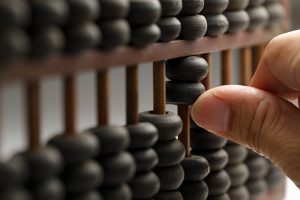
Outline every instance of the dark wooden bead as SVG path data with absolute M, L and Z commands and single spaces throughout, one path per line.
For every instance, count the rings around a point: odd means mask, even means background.
M 116 48 L 120 46 L 127 45 L 130 40 L 130 29 L 129 25 L 126 20 L 122 19 L 111 19 L 109 20 L 103 20 L 99 23 L 102 33 L 102 37 L 101 48 L 110 50 Z
M 189 181 L 194 182 L 199 182 L 203 180 L 209 173 L 210 171 L 210 167 L 208 162 L 204 157 L 195 155 L 191 155 L 193 156 L 187 157 L 183 160 L 181 164 L 184 170 L 185 177 L 184 181 L 189 182 Z
M 208 72 L 208 65 L 205 59 L 202 58 L 198 56 L 190 56 L 186 57 L 178 58 L 168 60 L 166 63 L 166 74 L 167 78 L 173 81 L 193 81 L 198 82 L 202 80 L 207 76 Z
M 273 3 L 277 2 L 277 3 L 281 1 L 279 0 L 265 0 L 265 4 Z
M 50 178 L 50 179 L 38 182 L 32 186 L 29 186 L 31 194 L 34 199 L 41 200 L 62 200 L 65 198 L 65 194 L 64 187 L 60 180 L 54 178 Z M 48 168 L 44 168 L 45 172 L 46 170 Z
M 130 144 L 129 149 L 135 150 L 137 149 L 141 149 L 150 148 L 157 142 L 158 138 L 158 131 L 156 127 L 153 124 L 149 123 L 137 123 L 139 124 L 131 125 L 127 126 L 129 132 L 130 138 Z
M 229 3 L 227 9 L 229 11 L 234 11 L 243 10 L 249 5 L 249 1 L 252 1 L 250 0 L 229 0 Z
M 159 142 L 154 146 L 154 150 L 157 152 L 159 160 L 158 167 L 165 167 L 177 165 L 181 163 L 185 156 L 185 149 L 183 145 L 179 140 L 175 139 L 168 141 L 163 141 Z
M 0 191 L 0 199 L 7 200 L 32 200 L 30 193 L 22 188 L 7 188 L 9 189 L 1 190 Z
M 130 5 L 129 0 L 100 0 L 101 6 L 101 19 L 115 19 L 124 18 L 128 15 L 129 9 L 130 8 L 129 5 Z
M 208 36 L 216 37 L 222 35 L 227 31 L 229 27 L 229 23 L 226 17 L 222 14 L 217 14 L 219 15 L 207 15 L 205 16 L 207 21 L 208 26 L 206 34 Z
M 159 0 L 161 5 L 162 10 L 161 13 L 161 17 L 172 17 L 177 16 L 182 9 L 183 5 L 182 0 Z
M 262 6 L 256 6 L 258 7 L 249 8 L 248 7 L 247 12 L 250 18 L 250 22 L 249 27 L 248 29 L 252 30 L 262 28 L 264 28 L 267 24 L 269 20 L 269 14 L 266 8 Z
M 222 170 L 228 163 L 229 158 L 227 152 L 223 149 L 220 149 L 216 150 L 212 150 L 208 151 L 202 150 L 192 150 L 192 152 L 196 155 L 200 155 L 207 159 L 208 162 L 210 166 L 210 171 L 212 172 Z
M 132 151 L 131 153 L 134 158 L 136 164 L 137 170 L 136 168 L 137 173 L 148 172 L 154 168 L 156 166 L 157 166 L 159 160 L 158 157 L 157 153 L 151 148 L 147 149 L 135 151 Z
M 146 25 L 132 28 L 131 31 L 131 42 L 130 40 L 131 45 L 138 47 L 144 47 L 159 40 L 160 38 L 161 32 L 157 24 L 152 24 L 150 25 Z
M 244 185 L 244 183 L 248 180 L 249 176 L 249 170 L 247 166 L 243 163 L 239 163 L 241 164 L 232 165 L 228 165 L 225 169 L 227 172 L 231 180 L 231 187 L 236 187 Z
M 210 196 L 206 199 L 209 200 L 231 200 L 228 194 L 226 192 L 225 194 L 214 196 Z
M 98 153 L 100 145 L 99 144 L 97 140 L 93 135 L 88 133 L 84 133 L 84 134 L 71 135 L 61 134 L 56 136 L 49 141 L 49 145 L 50 144 L 56 147 L 61 153 L 63 157 L 66 164 L 78 163 L 86 160 L 87 159 L 92 158 Z
M 248 149 L 247 148 L 248 152 L 248 158 L 254 158 L 258 156 L 260 156 L 260 155 L 253 151 L 254 150 Z
M 141 174 L 137 175 L 129 184 L 130 187 L 132 191 L 133 199 L 149 199 L 156 195 L 158 192 L 160 187 L 160 183 L 159 179 L 156 175 L 156 174 L 152 172 L 147 172 L 149 173 Z
M 84 193 L 97 188 L 100 186 L 103 181 L 105 176 L 102 167 L 96 162 L 92 160 L 89 160 L 73 165 L 65 169 L 62 175 L 62 181 L 63 179 L 65 185 L 66 193 L 70 195 Z
M 247 187 L 243 186 L 239 186 L 241 187 L 237 187 L 231 188 L 229 189 L 228 194 L 230 197 L 230 199 L 235 200 L 235 199 L 238 200 L 248 200 L 250 199 L 250 195 L 248 190 Z
M 70 12 L 70 17 L 69 15 L 68 23 L 75 24 L 77 25 L 82 23 L 85 22 L 95 20 L 99 17 L 100 13 L 100 5 L 99 0 L 66 0 L 68 4 Z
M 157 114 L 155 114 L 151 111 L 147 111 L 149 112 L 144 112 L 139 114 L 140 120 L 142 122 L 149 122 L 156 126 L 158 130 L 159 136 L 159 141 L 173 140 L 173 139 L 181 133 L 182 127 L 182 123 L 181 118 L 177 115 L 171 112 L 165 112 L 167 113 L 163 115 Z
M 265 180 L 263 179 L 258 179 L 256 180 L 255 180 L 247 182 L 246 186 L 248 189 L 250 195 L 250 199 L 253 200 L 251 199 L 256 199 L 264 194 L 268 191 L 268 186 Z
M 178 189 L 181 185 L 184 179 L 184 171 L 181 165 L 175 165 L 177 166 L 167 167 L 163 167 L 157 168 L 154 170 L 158 177 L 159 177 L 161 185 L 160 187 L 160 191 L 173 191 Z
M 130 139 L 128 131 L 125 127 L 117 126 L 101 126 L 103 127 L 98 127 L 90 129 L 86 132 L 91 132 L 93 135 L 97 137 L 99 142 L 101 143 L 101 149 L 100 154 L 103 155 L 113 154 L 119 152 L 128 148 L 130 141 Z
M 114 155 L 109 156 L 100 161 L 103 167 L 105 175 L 103 186 L 115 186 L 132 179 L 136 171 L 136 165 L 133 157 L 127 152 L 121 152 Z
M 205 34 L 207 30 L 207 22 L 206 18 L 202 15 L 195 15 L 193 16 L 187 16 L 179 17 L 178 19 L 180 20 L 181 24 L 181 30 L 180 37 L 187 40 L 194 40 L 200 38 L 202 38 Z
M 256 157 L 247 159 L 245 162 L 247 166 L 249 169 L 250 174 L 249 176 L 249 180 L 253 180 L 263 178 L 267 175 L 269 168 L 268 162 L 267 161 L 264 157 L 258 156 Z
M 101 194 L 100 196 L 99 192 L 95 191 L 91 191 L 81 194 L 76 195 L 67 197 L 67 199 L 74 200 L 103 200 Z
M 269 3 L 271 4 L 266 4 L 265 7 L 267 10 L 269 14 L 269 19 L 268 26 L 273 27 L 280 25 L 280 24 L 283 20 L 285 16 L 285 11 L 283 5 L 280 3 Z
M 197 15 L 203 10 L 204 6 L 204 0 L 182 0 L 182 9 L 179 15 L 184 16 L 188 16 Z
M 284 179 L 284 175 L 282 171 L 271 163 L 269 163 L 269 169 L 268 173 L 266 177 L 266 180 L 268 184 L 269 189 L 271 189 L 271 190 L 279 186 L 282 182 Z
M 174 191 L 170 192 L 160 192 L 156 195 L 154 199 L 157 200 L 184 200 L 181 193 L 177 191 Z
M 250 0 L 248 6 L 249 7 L 254 7 L 259 6 L 265 3 L 266 0 Z
M 26 162 L 23 158 L 14 156 L 9 162 L 5 163 L 1 162 L 0 165 L 0 190 L 3 189 L 5 190 L 13 187 L 16 186 L 25 180 L 28 176 L 28 169 L 26 163 Z
M 154 23 L 156 23 L 159 19 L 161 15 L 161 5 L 159 1 L 160 0 L 150 0 L 152 1 L 144 0 L 129 0 L 130 2 L 130 9 L 129 13 L 128 20 L 131 25 L 148 25 Z
M 206 177 L 205 182 L 207 183 L 209 191 L 209 196 L 216 196 L 221 195 L 227 192 L 230 187 L 230 178 L 226 171 L 225 170 L 221 170 L 221 171 L 211 173 Z
M 179 35 L 181 31 L 181 24 L 179 20 L 175 17 L 169 17 L 165 18 L 161 18 L 158 22 L 157 25 L 159 26 L 161 33 L 160 39 L 158 39 L 162 42 L 169 42 L 176 39 Z
M 247 157 L 248 153 L 248 149 L 247 149 L 244 147 L 237 144 L 229 144 L 231 145 L 226 145 L 225 149 L 228 154 L 229 158 L 229 160 L 228 164 L 232 165 L 237 164 L 243 162 L 244 162 Z
M 167 103 L 172 104 L 176 104 L 176 105 L 180 104 L 191 105 L 196 101 L 201 94 L 205 92 L 205 89 L 202 83 L 198 82 L 183 82 L 167 81 L 166 84 L 166 99 Z
M 66 47 L 67 51 L 74 53 L 75 53 L 90 49 L 97 47 L 101 43 L 102 37 L 101 31 L 97 25 L 91 22 L 84 22 L 86 23 L 81 23 L 77 25 L 68 26 L 65 30 L 66 44 L 67 42 Z
M 209 191 L 207 186 L 205 182 L 203 181 L 199 181 L 201 182 L 184 182 L 180 188 L 180 191 L 182 195 L 184 200 L 206 200 L 208 196 Z
M 102 196 L 104 200 L 131 200 L 132 198 L 132 193 L 129 186 L 126 184 L 123 184 L 112 187 L 101 187 L 100 189 Z
M 224 13 L 225 16 L 229 22 L 229 27 L 227 31 L 229 33 L 235 33 L 243 31 L 247 29 L 250 23 L 250 19 L 248 14 L 246 11 L 242 10 L 240 11 L 229 11 Z
M 204 3 L 204 7 L 202 11 L 202 14 L 207 15 L 209 15 L 222 14 L 228 6 L 230 0 L 205 0 Z

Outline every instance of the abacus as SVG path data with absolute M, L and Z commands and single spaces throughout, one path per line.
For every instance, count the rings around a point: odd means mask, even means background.
M 289 0 L 283 0 L 30 0 L 5 0 L 0 3 L 0 57 L 1 61 L 0 78 L 1 89 L 13 81 L 23 81 L 25 86 L 27 115 L 27 149 L 22 152 L 16 152 L 12 158 L 0 161 L 0 200 L 7 200 L 148 200 L 255 200 L 282 199 L 284 195 L 284 175 L 270 161 L 239 145 L 216 136 L 197 126 L 190 117 L 190 107 L 203 92 L 212 87 L 213 74 L 210 70 L 214 65 L 211 52 L 221 52 L 221 75 L 222 84 L 232 84 L 233 49 L 240 49 L 240 83 L 247 85 L 257 65 L 267 43 L 275 36 L 286 31 L 289 26 Z M 63 80 L 64 131 L 53 136 L 46 144 L 42 144 L 40 137 L 41 114 L 40 95 L 40 82 L 43 78 L 59 74 Z M 76 121 L 76 75 L 84 71 L 96 71 L 97 124 L 85 130 L 77 130 Z M 109 121 L 109 93 L 114 92 L 109 89 L 109 69 L 122 65 L 126 71 L 126 126 L 112 125 Z M 153 62 L 153 110 L 139 112 L 139 95 L 138 65 L 147 62 Z M 177 113 L 166 110 L 166 104 L 177 105 Z

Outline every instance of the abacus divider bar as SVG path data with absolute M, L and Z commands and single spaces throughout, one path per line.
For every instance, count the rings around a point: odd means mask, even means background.
M 206 53 L 208 54 L 203 54 L 202 56 L 206 61 L 208 64 L 208 72 L 209 72 L 205 79 L 202 82 L 205 87 L 206 91 L 207 90 L 211 88 L 211 82 L 212 76 L 210 75 L 212 75 L 211 71 L 212 59 L 211 53 Z
M 241 49 L 241 77 L 240 75 L 241 81 L 240 79 L 241 84 L 246 85 L 248 85 L 251 79 L 252 75 L 252 53 L 251 48 L 247 47 L 245 47 Z
M 180 141 L 184 144 L 186 152 L 186 157 L 189 157 L 190 155 L 190 149 L 191 151 L 190 144 L 190 106 L 188 105 L 179 105 L 177 106 L 178 114 L 181 118 L 183 123 L 183 128 L 181 133 L 178 137 Z
M 101 70 L 103 71 L 98 71 L 96 75 L 96 80 L 97 84 L 96 88 L 97 96 L 96 103 L 97 101 L 97 125 L 99 126 L 104 125 L 108 125 L 109 123 L 109 71 L 107 70 Z
M 76 131 L 76 88 L 75 77 L 73 74 L 69 74 L 64 77 L 64 93 L 63 91 L 64 97 L 64 105 L 65 111 L 64 115 L 65 121 L 65 134 L 74 135 Z
M 154 104 L 154 113 L 157 114 L 165 114 L 166 110 L 166 92 L 165 73 L 165 61 L 159 61 L 153 63 L 153 78 Z
M 222 52 L 222 70 L 221 79 L 222 85 L 230 85 L 232 80 L 232 74 L 231 76 L 232 68 L 232 50 L 226 50 Z
M 139 122 L 138 109 L 138 65 L 130 65 L 132 66 L 127 66 L 126 71 L 126 115 L 127 125 L 133 124 L 137 124 Z
M 26 87 L 26 100 L 27 104 L 26 109 L 27 107 L 27 123 L 28 145 L 28 149 L 32 151 L 37 150 L 40 146 L 40 89 L 38 80 L 31 80 L 27 82 Z

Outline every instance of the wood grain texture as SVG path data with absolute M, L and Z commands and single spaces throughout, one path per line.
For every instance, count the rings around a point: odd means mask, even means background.
M 180 141 L 184 144 L 186 152 L 186 157 L 189 157 L 190 155 L 190 149 L 191 151 L 190 144 L 190 106 L 188 105 L 179 105 L 177 106 L 178 114 L 181 118 L 182 119 L 183 127 L 181 134 L 178 137 Z
M 138 65 L 131 65 L 133 66 L 128 66 L 126 69 L 126 113 L 127 125 L 133 124 L 137 124 L 139 122 L 138 109 L 139 102 L 138 101 Z
M 205 53 L 207 54 L 203 54 L 202 56 L 206 61 L 208 64 L 208 73 L 206 77 L 202 82 L 205 87 L 205 90 L 207 90 L 211 88 L 212 86 L 211 87 L 212 81 L 212 76 L 211 69 L 213 64 L 212 60 L 212 56 L 211 53 Z
M 108 125 L 109 123 L 109 71 L 107 70 L 101 70 L 103 71 L 98 71 L 96 77 L 96 90 L 97 96 L 96 100 L 97 108 L 97 125 L 99 126 L 104 125 Z
M 233 66 L 232 58 L 233 60 L 232 50 L 224 50 L 226 51 L 222 51 L 222 65 L 221 69 L 222 69 L 221 79 L 222 85 L 230 85 L 232 81 L 232 64 Z
M 157 114 L 165 114 L 166 110 L 166 91 L 165 72 L 165 61 L 159 61 L 153 63 L 153 89 L 154 95 L 153 93 L 154 98 L 153 103 L 154 101 L 154 113 Z
M 251 48 L 247 47 L 245 47 L 240 50 L 241 55 L 241 68 L 240 83 L 243 85 L 248 85 L 251 79 L 252 75 L 252 52 Z
M 64 111 L 65 129 L 65 134 L 69 134 L 72 135 L 76 133 L 76 83 L 75 76 L 70 74 L 64 77 L 64 88 L 63 92 L 64 98 L 64 105 L 65 113 Z

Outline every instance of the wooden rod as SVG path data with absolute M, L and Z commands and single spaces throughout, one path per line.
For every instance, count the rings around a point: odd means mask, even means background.
M 207 76 L 202 82 L 206 89 L 207 90 L 211 88 L 211 80 L 212 78 L 211 73 L 212 61 L 212 57 L 210 53 L 206 53 L 208 54 L 203 54 L 203 58 L 207 61 L 208 65 L 209 70 L 208 68 L 208 70 L 209 72 Z
M 178 137 L 180 141 L 184 144 L 186 152 L 186 157 L 189 157 L 190 155 L 190 149 L 191 151 L 190 144 L 190 106 L 188 105 L 178 105 L 177 107 L 178 111 L 178 115 L 181 117 L 183 124 L 183 128 L 181 133 Z
M 75 79 L 74 75 L 66 75 L 64 79 L 64 103 L 65 111 L 64 115 L 65 119 L 65 134 L 74 135 L 76 132 L 76 90 Z
M 126 69 L 126 109 L 127 123 L 128 125 L 133 124 L 135 124 L 139 122 L 138 109 L 138 65 L 131 65 L 133 66 L 128 66 Z
M 232 50 L 226 50 L 222 52 L 222 75 L 221 79 L 222 85 L 230 85 L 232 81 L 232 74 L 231 76 L 233 62 L 232 61 Z
M 40 93 L 39 82 L 36 80 L 32 80 L 27 83 L 26 94 L 27 108 L 27 112 L 28 136 L 28 148 L 30 151 L 34 151 L 40 147 Z
M 103 71 L 98 71 L 96 77 L 97 84 L 96 88 L 97 96 L 96 103 L 97 101 L 97 122 L 98 126 L 104 125 L 108 125 L 109 123 L 109 71 L 107 70 L 101 70 Z
M 166 92 L 165 73 L 165 61 L 157 61 L 159 62 L 154 62 L 153 67 L 153 79 L 154 99 L 154 113 L 157 114 L 165 114 L 166 110 Z
M 251 48 L 246 47 L 241 49 L 241 81 L 240 79 L 241 84 L 246 85 L 248 85 L 252 76 L 252 53 Z
M 261 58 L 263 55 L 265 49 L 265 45 L 259 45 L 252 48 L 252 73 L 254 74 L 255 71 L 259 63 Z

